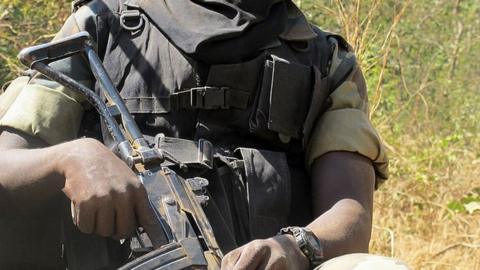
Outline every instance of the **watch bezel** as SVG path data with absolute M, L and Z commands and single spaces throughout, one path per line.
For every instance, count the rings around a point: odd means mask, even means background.
M 280 234 L 289 234 L 294 236 L 298 246 L 302 252 L 308 259 L 312 266 L 317 266 L 321 264 L 324 260 L 323 249 L 321 243 L 315 235 L 310 229 L 301 227 L 289 227 L 281 229 Z

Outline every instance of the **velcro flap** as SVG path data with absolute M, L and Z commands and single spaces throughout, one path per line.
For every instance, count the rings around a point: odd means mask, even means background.
M 310 66 L 303 65 L 286 61 L 277 57 L 273 56 L 273 70 L 270 97 L 270 103 L 268 127 L 270 130 L 275 131 L 282 135 L 294 138 L 301 138 L 303 125 L 310 103 L 309 101 L 311 93 L 312 83 L 312 70 Z

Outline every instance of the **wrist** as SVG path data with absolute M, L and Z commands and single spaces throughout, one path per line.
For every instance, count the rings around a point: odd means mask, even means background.
M 85 149 L 88 148 L 88 139 L 79 139 L 77 140 L 71 141 L 60 144 L 50 147 L 50 151 L 53 167 L 53 171 L 62 176 L 66 177 L 70 168 L 75 169 L 75 166 L 77 158 L 83 158 L 80 156 L 84 155 Z
M 65 143 L 57 145 L 52 146 L 48 148 L 48 152 L 47 157 L 48 155 L 50 162 L 51 160 L 52 171 L 57 174 L 63 176 L 65 176 L 66 166 L 67 162 L 66 160 L 66 156 L 68 152 L 68 145 L 71 143 L 67 142 L 69 143 Z
M 47 166 L 49 171 L 50 171 L 50 175 L 55 176 L 56 182 L 61 182 L 62 187 L 64 184 L 65 178 L 66 164 L 65 157 L 68 147 L 64 144 L 60 144 L 58 145 L 54 145 L 44 149 L 45 160 L 46 160 L 48 164 Z M 59 185 L 61 183 L 56 183 Z

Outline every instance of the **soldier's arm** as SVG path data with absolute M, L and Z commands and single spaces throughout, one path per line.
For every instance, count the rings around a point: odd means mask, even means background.
M 327 259 L 350 253 L 367 253 L 370 239 L 372 222 L 373 194 L 375 183 L 375 173 L 370 160 L 358 154 L 346 152 L 331 152 L 321 157 L 314 162 L 312 169 L 312 190 L 314 214 L 319 217 L 308 226 L 320 240 L 324 250 L 324 254 Z
M 309 158 L 312 171 L 312 202 L 314 209 L 314 214 L 319 217 L 309 225 L 322 243 L 326 258 L 331 258 L 350 253 L 367 252 L 371 234 L 372 224 L 373 193 L 376 187 L 386 179 L 388 174 L 387 168 L 388 160 L 379 137 L 368 119 L 368 100 L 365 80 L 358 66 L 346 81 L 335 90 L 330 97 L 331 105 L 317 124 L 309 148 Z
M 1 193 L 0 197 L 2 201 L 1 206 L 2 213 L 8 210 L 14 215 L 18 209 L 34 212 L 51 198 L 60 192 L 62 187 L 61 176 L 55 170 L 55 165 L 62 153 L 55 153 L 55 147 L 46 148 L 48 146 L 74 139 L 79 128 L 84 109 L 82 105 L 83 98 L 55 82 L 49 80 L 38 74 L 15 79 L 0 97 L 0 163 L 2 173 L 0 175 Z M 50 64 L 56 69 L 91 87 L 90 75 L 83 59 L 76 57 L 72 59 L 66 59 Z M 57 35 L 60 38 L 79 31 L 75 16 L 71 15 Z
M 63 194 L 69 198 L 73 205 L 74 221 L 81 231 L 88 233 L 96 233 L 102 236 L 112 236 L 123 238 L 130 235 L 138 223 L 144 227 L 150 227 L 155 221 L 143 186 L 138 178 L 125 164 L 100 142 L 92 139 L 76 139 L 84 111 L 83 98 L 56 83 L 38 75 L 28 80 L 18 79 L 0 98 L 0 214 L 8 213 L 15 215 L 21 210 L 35 211 L 37 206 L 47 201 L 53 196 Z M 91 73 L 82 57 L 77 56 L 52 63 L 52 67 L 70 76 L 90 88 L 93 86 Z M 57 37 L 66 36 L 86 29 L 87 22 L 95 21 L 95 13 L 88 7 L 84 7 L 69 18 Z
M 61 190 L 61 175 L 55 172 L 55 164 L 58 160 L 59 156 L 54 153 L 51 149 L 45 150 L 38 149 L 46 146 L 46 143 L 39 139 L 17 131 L 7 129 L 0 132 L 0 163 L 1 168 L 0 181 L 1 185 L 0 192 L 0 212 L 12 214 L 19 208 L 27 209 L 40 206 Z M 41 180 L 44 184 L 38 185 Z
M 15 214 L 19 209 L 23 211 L 34 212 L 50 199 L 61 191 L 63 179 L 57 170 L 56 166 L 62 154 L 58 152 L 58 147 L 46 147 L 74 139 L 78 131 L 83 114 L 83 97 L 75 94 L 57 83 L 47 79 L 39 74 L 31 75 L 15 79 L 0 97 L 0 162 L 1 170 L 0 179 L 1 191 L 0 198 L 1 202 L 0 209 L 2 213 Z M 91 87 L 91 77 L 83 59 L 79 57 L 53 62 L 52 67 L 80 81 L 87 86 Z M 79 31 L 75 18 L 71 15 L 57 35 L 60 38 Z
M 0 183 L 0 213 L 14 215 L 19 211 L 34 211 L 36 207 L 56 195 L 63 193 L 72 201 L 74 207 L 77 226 L 85 233 L 95 233 L 105 237 L 112 236 L 119 238 L 124 238 L 130 235 L 136 227 L 136 221 L 145 226 L 153 223 L 152 214 L 146 195 L 146 191 L 137 177 L 128 167 L 107 148 L 97 141 L 92 139 L 81 139 L 47 147 L 45 143 L 40 140 L 13 130 L 4 130 L 0 136 L 0 162 L 1 166 Z

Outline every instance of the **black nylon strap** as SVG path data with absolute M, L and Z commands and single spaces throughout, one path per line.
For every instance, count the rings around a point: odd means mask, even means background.
M 125 104 L 131 113 L 149 113 L 158 114 L 167 113 L 171 111 L 170 106 L 170 99 L 167 95 L 167 97 L 137 97 L 123 98 Z
M 72 2 L 72 13 L 77 11 L 79 8 L 93 0 L 76 0 Z
M 155 136 L 155 147 L 169 154 L 182 164 L 198 168 L 209 169 L 213 168 L 214 157 L 215 151 L 214 147 L 210 141 L 202 139 L 195 141 L 164 136 L 163 134 Z M 176 164 L 166 161 L 162 166 L 167 166 L 176 165 Z
M 250 93 L 236 90 L 226 87 L 213 87 L 207 86 L 205 87 L 200 87 L 174 93 L 170 95 L 170 106 L 172 110 L 201 109 L 207 110 L 224 109 L 236 108 L 239 109 L 247 109 Z
M 334 73 L 331 77 L 331 91 L 333 91 L 341 85 L 347 78 L 352 72 L 355 67 L 356 63 L 356 59 L 353 55 L 352 57 L 343 59 L 340 64 L 336 69 Z

